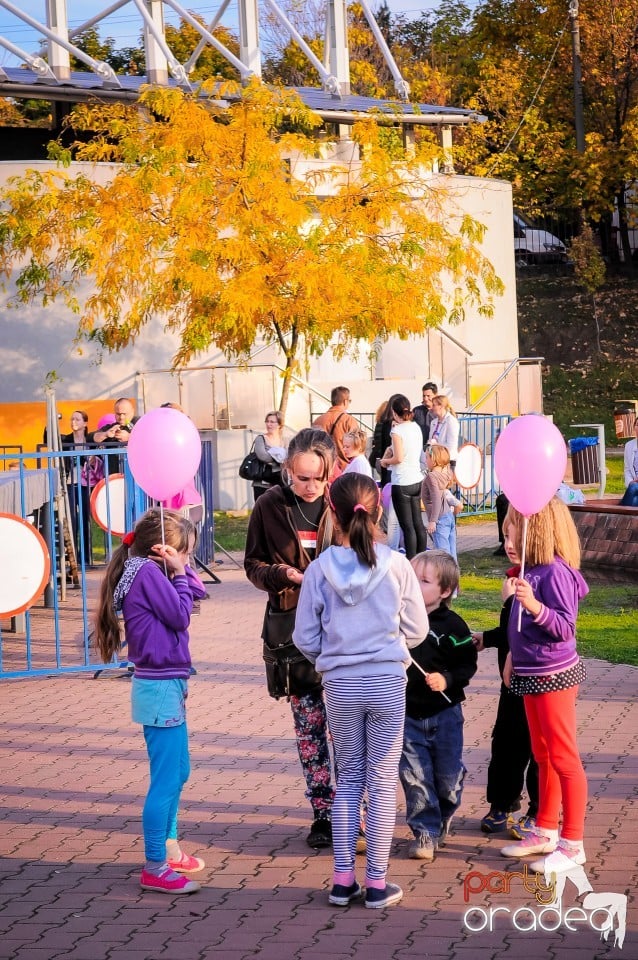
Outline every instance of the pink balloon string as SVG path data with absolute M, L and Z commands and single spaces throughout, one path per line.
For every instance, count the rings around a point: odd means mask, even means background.
M 519 579 L 523 579 L 525 571 L 525 561 L 528 526 L 528 518 L 525 516 L 523 520 L 522 553 L 521 554 L 521 564 L 519 574 Z M 518 620 L 517 627 L 519 633 L 522 627 L 522 613 L 523 607 L 519 600 Z

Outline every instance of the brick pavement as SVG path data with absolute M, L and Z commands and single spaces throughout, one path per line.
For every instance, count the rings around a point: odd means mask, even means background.
M 326 903 L 332 857 L 305 846 L 310 811 L 304 799 L 288 706 L 266 698 L 258 639 L 264 600 L 232 565 L 226 563 L 192 627 L 192 649 L 198 672 L 190 684 L 189 717 L 193 772 L 182 799 L 181 825 L 185 849 L 206 858 L 200 894 L 176 898 L 140 891 L 138 881 L 141 859 L 140 810 L 148 768 L 141 733 L 129 720 L 129 683 L 116 671 L 95 680 L 86 675 L 6 681 L 0 685 L 5 730 L 0 750 L 0 955 L 3 960 L 280 960 L 449 958 L 453 960 L 540 960 L 638 957 L 638 934 L 634 893 L 638 876 L 638 670 L 597 661 L 588 662 L 589 678 L 579 702 L 580 741 L 588 773 L 590 800 L 586 827 L 587 873 L 596 892 L 631 892 L 624 948 L 603 942 L 586 922 L 569 931 L 562 922 L 554 932 L 518 931 L 503 911 L 494 918 L 494 929 L 470 931 L 463 918 L 469 906 L 514 908 L 534 902 L 514 878 L 510 895 L 480 893 L 464 903 L 464 882 L 470 872 L 517 871 L 519 864 L 498 857 L 501 841 L 480 834 L 490 730 L 499 687 L 493 651 L 484 652 L 465 707 L 467 782 L 455 833 L 432 865 L 405 859 L 406 838 L 402 792 L 389 877 L 405 888 L 403 904 L 386 911 L 367 911 L 359 904 L 341 910 Z M 493 545 L 495 525 L 463 528 L 462 546 Z M 536 916 L 528 911 L 518 925 L 529 925 Z M 566 892 L 563 909 L 575 904 Z M 479 927 L 481 914 L 468 919 Z

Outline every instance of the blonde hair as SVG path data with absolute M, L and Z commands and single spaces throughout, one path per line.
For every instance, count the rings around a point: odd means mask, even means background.
M 417 575 L 428 565 L 435 571 L 439 587 L 442 592 L 450 591 L 447 596 L 441 599 L 441 605 L 449 606 L 450 600 L 453 593 L 458 590 L 460 579 L 460 569 L 456 560 L 446 551 L 438 549 L 432 549 L 420 553 L 412 558 L 411 563 Z
M 456 416 L 455 412 L 450 402 L 449 398 L 445 395 L 441 394 L 437 394 L 432 401 L 432 405 L 437 404 L 441 406 L 445 411 L 450 413 L 454 416 Z
M 367 443 L 367 434 L 361 429 L 356 429 L 349 431 L 343 435 L 342 442 L 347 439 L 350 440 L 357 453 L 360 454 L 365 451 Z
M 429 444 L 426 448 L 426 453 L 428 453 L 435 467 L 444 467 L 450 465 L 450 457 L 448 448 L 440 444 Z
M 555 496 L 542 510 L 528 518 L 528 525 L 524 560 L 527 567 L 552 564 L 557 556 L 574 569 L 580 569 L 580 543 L 575 524 L 567 505 Z M 522 557 L 524 517 L 510 503 L 503 525 L 511 529 L 510 537 L 520 557 Z

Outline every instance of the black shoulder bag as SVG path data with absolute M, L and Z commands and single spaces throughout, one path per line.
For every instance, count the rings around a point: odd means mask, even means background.
M 277 610 L 267 604 L 262 631 L 263 649 L 263 658 L 265 663 L 268 694 L 275 699 L 286 697 L 289 701 L 291 696 L 301 696 L 318 691 L 321 687 L 321 678 L 312 665 L 293 643 L 292 636 L 295 624 L 296 608 L 289 610 Z
M 255 440 L 249 452 L 243 459 L 238 472 L 240 478 L 253 482 L 260 481 L 270 481 L 272 477 L 272 466 L 270 463 L 260 460 L 255 453 Z

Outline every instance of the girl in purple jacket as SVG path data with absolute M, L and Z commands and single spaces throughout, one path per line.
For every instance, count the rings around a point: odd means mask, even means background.
M 203 870 L 204 862 L 181 851 L 177 837 L 177 811 L 182 788 L 189 776 L 190 766 L 185 707 L 191 665 L 188 630 L 194 598 L 201 598 L 205 592 L 201 581 L 188 565 L 188 558 L 195 546 L 196 532 L 193 523 L 173 510 L 163 510 L 152 509 L 143 515 L 112 557 L 102 583 L 96 619 L 96 641 L 104 663 L 111 662 L 125 639 L 128 658 L 135 666 L 132 682 L 132 719 L 142 724 L 150 766 L 150 782 L 142 814 L 146 862 L 140 878 L 141 888 L 172 894 L 186 894 L 200 890 L 200 884 L 184 875 Z M 120 616 L 125 624 L 123 637 Z
M 583 845 L 584 822 L 587 799 L 587 782 L 577 745 L 576 722 L 576 701 L 579 684 L 585 679 L 584 666 L 577 653 L 575 628 L 579 602 L 589 591 L 578 569 L 580 565 L 580 547 L 577 532 L 568 507 L 555 497 L 543 509 L 528 519 L 524 577 L 513 578 L 514 598 L 507 626 L 510 653 L 503 672 L 503 680 L 515 694 L 523 695 L 533 754 L 539 769 L 539 802 L 535 829 L 520 841 L 501 850 L 505 857 L 543 856 L 531 863 L 531 869 L 547 875 L 565 872 L 586 861 Z M 510 506 L 505 520 L 506 540 L 522 557 L 524 517 Z M 562 806 L 562 822 L 559 836 L 559 817 Z

